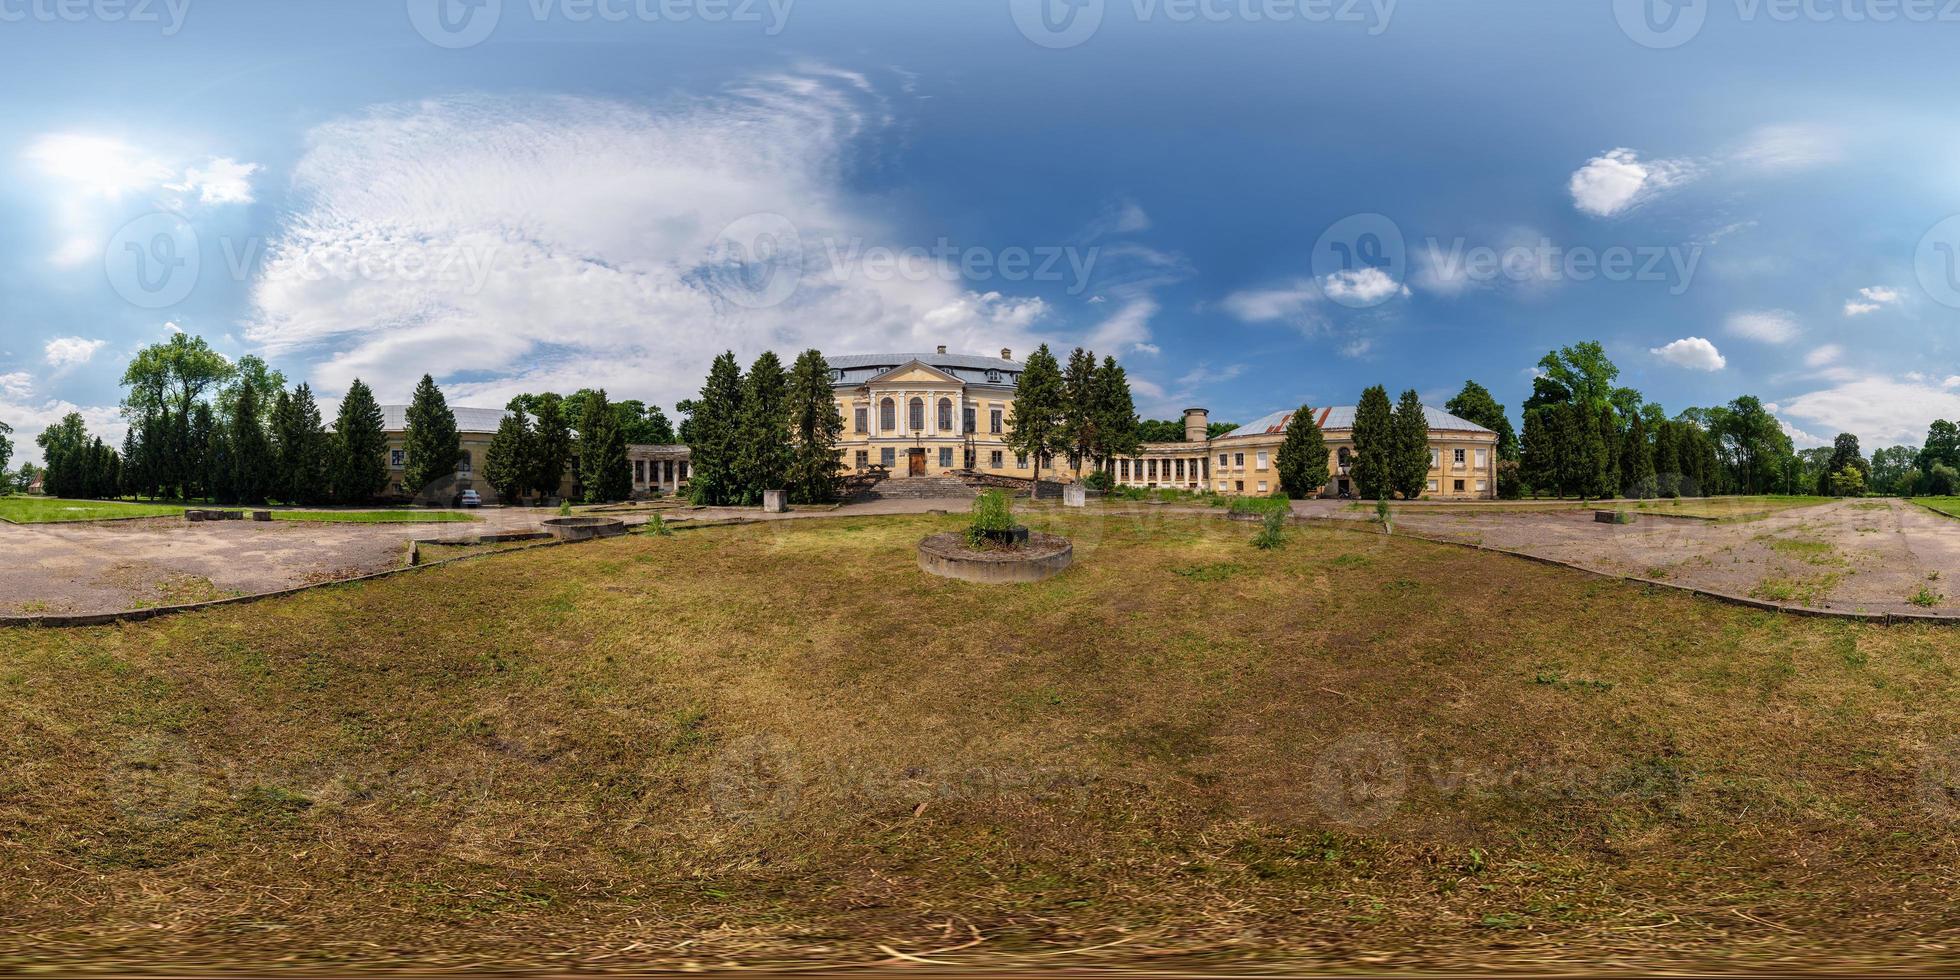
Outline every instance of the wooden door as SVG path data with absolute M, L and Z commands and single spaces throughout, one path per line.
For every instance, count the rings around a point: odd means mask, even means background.
M 926 472 L 926 451 L 920 448 L 916 448 L 909 451 L 908 464 L 908 476 L 923 476 Z

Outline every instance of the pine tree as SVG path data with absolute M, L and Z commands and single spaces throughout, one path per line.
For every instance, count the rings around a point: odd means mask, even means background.
M 205 430 L 206 438 L 203 460 L 205 471 L 203 482 L 207 493 L 213 502 L 221 504 L 233 504 L 239 502 L 234 482 L 234 474 L 228 427 L 211 419 Z M 199 409 L 206 409 L 201 403 Z
M 839 498 L 838 475 L 843 466 L 836 446 L 843 433 L 844 422 L 831 388 L 827 361 L 819 351 L 812 349 L 801 353 L 791 368 L 787 394 L 789 425 L 793 439 L 792 455 L 788 473 L 789 500 L 793 503 L 831 503 Z
M 213 461 L 213 449 L 222 447 L 223 435 L 208 404 L 199 401 L 181 423 L 180 440 L 187 451 L 185 460 L 179 471 L 186 499 L 201 498 L 219 502 L 219 489 L 228 483 L 228 462 Z
M 1669 421 L 1662 421 L 1655 430 L 1653 460 L 1655 475 L 1655 492 L 1661 498 L 1674 498 L 1679 496 L 1681 480 L 1681 466 L 1678 427 L 1676 423 Z
M 329 499 L 329 437 L 323 425 L 322 415 L 309 385 L 303 383 L 295 391 L 292 398 L 290 429 L 283 435 L 282 462 L 286 484 L 284 492 L 292 502 L 306 504 L 320 503 Z
M 792 455 L 787 407 L 787 378 L 780 361 L 773 351 L 765 351 L 756 358 L 744 380 L 741 409 L 737 416 L 737 434 L 734 470 L 737 492 L 736 504 L 755 507 L 762 502 L 764 490 L 785 490 Z
M 364 503 L 381 494 L 388 484 L 387 447 L 383 416 L 370 388 L 357 378 L 351 382 L 340 406 L 331 443 L 331 475 L 329 481 L 334 501 L 350 504 Z
M 563 491 L 565 478 L 573 456 L 573 439 L 560 396 L 548 393 L 537 398 L 535 431 L 529 487 L 543 497 L 557 497 Z
M 1396 441 L 1393 412 L 1384 387 L 1378 385 L 1365 389 L 1357 407 L 1352 434 L 1353 450 L 1350 474 L 1359 496 L 1364 499 L 1386 499 L 1393 489 Z
M 1418 394 L 1413 390 L 1404 390 L 1393 414 L 1393 436 L 1394 454 L 1391 466 L 1391 488 L 1400 493 L 1404 500 L 1416 500 L 1424 494 L 1430 469 L 1430 454 L 1427 420 Z
M 485 479 L 504 503 L 515 503 L 530 487 L 536 468 L 534 456 L 535 437 L 526 414 L 515 402 L 502 420 L 486 451 L 484 466 Z
M 1067 393 L 1059 364 L 1044 343 L 1029 357 L 1016 383 L 1016 391 L 1012 409 L 1013 421 L 1005 443 L 1013 451 L 1031 458 L 1034 465 L 1034 489 L 1038 494 L 1042 467 L 1055 453 L 1065 451 L 1069 444 L 1066 427 Z
M 260 394 L 252 385 L 241 386 L 232 408 L 228 436 L 231 473 L 231 495 L 236 502 L 247 504 L 264 504 L 272 487 L 275 465 L 273 450 L 261 414 Z
M 1658 495 L 1658 486 L 1654 447 L 1648 440 L 1645 421 L 1636 413 L 1629 422 L 1620 456 L 1623 495 L 1630 499 L 1645 499 Z
M 603 388 L 589 393 L 584 402 L 578 442 L 578 452 L 581 490 L 586 503 L 609 503 L 624 500 L 631 496 L 632 480 L 625 439 L 618 417 Z
M 743 377 L 731 350 L 714 359 L 688 423 L 690 455 L 690 494 L 695 503 L 705 505 L 728 505 L 740 502 L 741 486 L 735 469 L 743 398 Z
M 122 465 L 120 469 L 117 496 L 135 499 L 142 494 L 142 486 L 141 453 L 137 426 L 132 425 L 126 430 L 121 455 Z M 0 462 L 0 472 L 4 472 L 4 464 Z
M 1289 420 L 1284 438 L 1277 452 L 1276 464 L 1281 488 L 1291 499 L 1303 499 L 1316 495 L 1329 481 L 1328 453 L 1324 438 L 1310 406 L 1302 405 Z
M 1075 476 L 1079 481 L 1083 463 L 1090 458 L 1099 441 L 1098 430 L 1100 422 L 1096 408 L 1097 387 L 1096 383 L 1097 363 L 1094 353 L 1077 346 L 1071 354 L 1062 377 L 1064 394 L 1063 425 L 1067 456 Z
M 402 481 L 403 490 L 414 498 L 446 493 L 448 484 L 452 482 L 462 453 L 460 437 L 455 418 L 439 388 L 426 373 L 416 387 L 407 410 L 404 438 L 406 462 Z
M 1133 455 L 1141 449 L 1140 424 L 1125 371 L 1113 357 L 1105 356 L 1096 378 L 1095 412 L 1098 418 L 1095 451 L 1099 466 L 1106 472 L 1110 471 L 1115 457 Z

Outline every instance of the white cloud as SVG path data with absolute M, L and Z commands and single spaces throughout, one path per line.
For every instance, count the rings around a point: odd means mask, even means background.
M 1343 270 L 1324 277 L 1321 281 L 1321 288 L 1326 296 L 1340 302 L 1370 305 L 1397 296 L 1408 296 L 1410 291 L 1385 271 L 1375 267 L 1365 267 L 1357 270 Z
M 1801 332 L 1793 314 L 1786 311 L 1785 310 L 1737 312 L 1727 319 L 1727 329 L 1733 334 L 1764 343 L 1781 344 L 1792 340 Z
M 1832 444 L 1834 440 L 1820 437 L 1805 431 L 1778 416 L 1777 421 L 1781 430 L 1791 438 L 1794 448 L 1800 450 L 1814 448 Z M 1776 409 L 1765 406 L 1770 411 L 1774 413 Z
M 1859 290 L 1860 299 L 1848 300 L 1843 307 L 1846 316 L 1859 316 L 1878 311 L 1884 306 L 1898 304 L 1902 297 L 1898 290 L 1890 287 L 1866 287 Z
M 1883 304 L 1897 303 L 1901 297 L 1899 291 L 1890 287 L 1866 287 L 1860 289 L 1860 295 L 1870 301 Z
M 1747 135 L 1742 144 L 1731 156 L 1731 160 L 1740 167 L 1763 173 L 1791 172 L 1836 162 L 1843 157 L 1845 137 L 1839 130 L 1809 124 L 1783 124 L 1759 127 Z
M 170 185 L 171 189 L 195 194 L 200 202 L 207 205 L 230 204 L 248 204 L 255 201 L 249 177 L 259 169 L 258 164 L 238 162 L 228 157 L 212 158 L 204 167 L 187 168 L 182 183 Z
M 165 330 L 171 334 L 181 334 L 185 331 L 174 321 L 167 321 L 164 325 Z
M 1662 347 L 1650 349 L 1650 353 L 1676 366 L 1695 370 L 1718 371 L 1726 367 L 1726 360 L 1713 343 L 1704 338 L 1688 337 L 1676 340 Z
M 120 446 L 127 426 L 116 406 L 80 406 L 66 400 L 48 399 L 37 402 L 31 401 L 32 391 L 31 379 L 22 372 L 0 375 L 0 418 L 14 428 L 15 455 L 10 465 L 16 467 L 24 463 L 44 464 L 44 460 L 34 438 L 72 412 L 81 413 L 91 435 L 100 437 L 110 446 Z
M 856 140 L 885 115 L 847 75 L 815 71 L 749 80 L 718 98 L 688 101 L 667 112 L 585 98 L 456 97 L 379 108 L 314 129 L 293 178 L 306 207 L 291 216 L 267 252 L 245 338 L 273 356 L 317 356 L 310 379 L 331 393 L 359 375 L 385 400 L 402 400 L 421 372 L 474 377 L 448 386 L 452 404 L 498 405 L 518 391 L 598 386 L 665 404 L 696 392 L 712 356 L 728 348 L 745 360 L 766 348 L 790 354 L 811 346 L 826 351 L 1032 349 L 1049 309 L 1039 300 L 970 289 L 957 274 L 874 277 L 836 263 L 827 243 L 891 243 L 890 230 L 850 209 L 844 173 Z M 477 269 L 419 278 L 307 275 L 406 250 L 474 259 Z M 1132 280 L 1111 293 L 1122 304 L 1094 333 L 1102 346 L 1148 344 L 1148 283 Z M 796 289 L 774 306 L 749 303 L 769 272 L 789 276 Z M 755 258 L 767 246 L 785 257 L 776 265 Z M 1104 278 L 1113 252 L 1107 248 L 1095 271 Z
M 76 134 L 49 134 L 36 139 L 24 153 L 25 159 L 39 167 L 43 174 L 78 186 L 87 193 L 113 200 L 131 192 L 157 187 L 174 176 L 173 169 L 161 161 L 119 140 Z
M 76 337 L 62 337 L 49 340 L 44 346 L 44 353 L 47 363 L 56 367 L 66 367 L 88 363 L 98 351 L 107 344 L 107 340 Z
M 1237 378 L 1245 372 L 1245 365 L 1235 364 L 1215 369 L 1202 363 L 1178 379 L 1178 384 L 1183 387 L 1194 387 L 1207 384 L 1226 382 Z
M 1844 314 L 1849 317 L 1859 316 L 1875 312 L 1881 308 L 1880 304 L 1862 303 L 1854 301 L 1847 301 L 1844 306 Z
M 0 375 L 0 395 L 11 399 L 26 398 L 32 393 L 32 377 L 24 372 L 12 372 Z
M 1960 390 L 1928 381 L 1868 375 L 1780 401 L 1782 412 L 1815 424 L 1820 431 L 1855 433 L 1867 447 L 1896 443 L 1919 444 L 1932 420 L 1960 418 Z
M 1805 362 L 1809 367 L 1817 368 L 1832 364 L 1841 358 L 1844 352 L 1842 347 L 1836 344 L 1826 344 L 1812 350 L 1805 358 Z
M 1258 323 L 1301 318 L 1321 298 L 1319 290 L 1308 280 L 1299 280 L 1289 284 L 1272 288 L 1238 291 L 1227 295 L 1223 301 L 1224 309 L 1245 322 Z
M 1568 186 L 1576 208 L 1584 213 L 1601 217 L 1610 217 L 1634 208 L 1658 194 L 1693 178 L 1696 169 L 1690 162 L 1679 160 L 1642 161 L 1632 149 L 1618 148 L 1592 159 L 1571 176 Z
M 1341 347 L 1340 353 L 1344 356 L 1352 358 L 1362 358 L 1366 356 L 1372 351 L 1374 344 L 1373 339 L 1368 337 L 1358 337 L 1349 341 Z

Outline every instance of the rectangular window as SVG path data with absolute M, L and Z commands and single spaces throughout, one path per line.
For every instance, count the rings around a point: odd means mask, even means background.
M 1233 464 L 1236 467 L 1243 468 L 1245 464 L 1245 458 L 1244 453 L 1234 453 Z
M 1220 453 L 1218 456 L 1218 466 L 1225 467 L 1229 465 L 1229 454 L 1225 453 Z
M 1453 464 L 1459 467 L 1465 463 L 1466 459 L 1466 454 L 1464 449 L 1460 448 L 1453 449 Z
M 1119 480 L 1127 481 L 1130 477 L 1129 459 L 1118 460 L 1118 468 Z
M 1440 451 L 1432 447 L 1429 451 L 1429 465 L 1432 470 L 1440 468 Z
M 1258 451 L 1255 457 L 1256 469 L 1260 470 L 1264 470 L 1268 468 L 1268 453 L 1265 451 Z
M 404 449 L 392 449 L 389 453 L 389 464 L 391 468 L 405 468 L 406 454 Z
M 990 433 L 995 434 L 1001 434 L 1003 430 L 1002 410 L 996 408 L 990 411 Z
M 642 460 L 635 460 L 633 465 L 634 469 L 634 482 L 644 484 L 646 481 L 646 463 Z
M 1475 490 L 1479 493 L 1483 493 L 1487 491 L 1487 482 L 1483 480 L 1477 480 L 1475 484 Z
M 1484 449 L 1477 449 L 1475 452 L 1475 466 L 1480 469 L 1486 468 L 1488 461 L 1488 451 Z
M 1025 454 L 1017 454 L 1016 468 L 1024 470 L 1028 469 L 1029 457 Z
M 473 461 L 471 456 L 468 452 L 464 452 L 458 462 L 456 473 L 466 475 L 473 473 Z
M 868 467 L 869 463 L 869 452 L 865 450 L 857 450 L 855 458 L 856 468 L 862 470 Z
M 888 468 L 895 465 L 895 449 L 889 447 L 880 449 L 880 461 L 882 465 Z
M 864 407 L 857 407 L 854 412 L 854 432 L 862 434 L 867 432 L 868 418 L 868 409 Z
M 1004 468 L 1004 457 L 1002 451 L 994 451 L 990 453 L 989 463 L 990 467 L 997 470 Z
M 966 406 L 963 410 L 963 431 L 967 434 L 972 434 L 977 431 L 976 410 L 973 406 Z
M 1185 479 L 1185 460 L 1179 459 L 1174 462 L 1175 476 L 1175 480 L 1182 481 Z
M 1426 489 L 1430 492 L 1436 492 L 1439 488 L 1439 480 L 1431 479 L 1427 481 Z
M 1241 493 L 1244 491 L 1245 485 L 1243 480 L 1234 481 L 1236 491 Z
M 1257 492 L 1262 493 L 1262 494 L 1267 492 L 1267 484 L 1264 480 L 1257 483 Z
M 1460 493 L 1464 492 L 1465 486 L 1465 480 L 1458 479 L 1453 481 L 1453 492 Z
M 953 465 L 953 449 L 950 447 L 941 447 L 939 450 L 939 466 L 950 469 Z
M 1157 478 L 1158 466 L 1158 461 L 1153 459 L 1147 461 L 1147 479 L 1154 482 Z

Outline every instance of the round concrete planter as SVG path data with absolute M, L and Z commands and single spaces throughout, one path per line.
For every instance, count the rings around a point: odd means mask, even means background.
M 962 533 L 950 532 L 929 536 L 920 542 L 918 548 L 920 569 L 935 575 L 983 584 L 1004 584 L 1038 582 L 1060 573 L 1072 563 L 1072 545 L 1066 537 L 1039 532 L 1030 533 L 1027 544 L 1018 548 L 976 550 L 969 547 Z
M 579 541 L 624 535 L 627 529 L 624 523 L 618 519 L 599 517 L 563 517 L 544 521 L 543 526 L 546 532 L 561 541 Z

